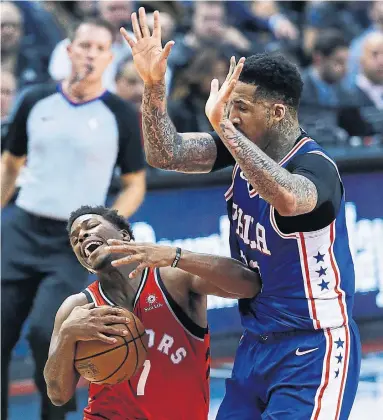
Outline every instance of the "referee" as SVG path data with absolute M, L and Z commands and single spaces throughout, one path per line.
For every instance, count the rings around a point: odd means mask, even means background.
M 106 22 L 97 19 L 81 22 L 75 29 L 68 50 L 72 65 L 72 74 L 59 85 L 41 85 L 32 87 L 21 97 L 12 116 L 5 141 L 5 150 L 2 156 L 1 200 L 3 208 L 13 194 L 18 173 L 26 161 L 26 170 L 13 214 L 4 220 L 1 233 L 2 245 L 2 288 L 1 292 L 2 390 L 1 419 L 7 420 L 7 401 L 8 369 L 12 351 L 19 337 L 22 326 L 28 315 L 30 320 L 29 341 L 35 363 L 35 382 L 42 398 L 42 420 L 65 420 L 65 412 L 75 410 L 75 400 L 62 407 L 54 407 L 47 397 L 43 371 L 47 359 L 55 314 L 66 297 L 80 291 L 87 282 L 87 273 L 77 261 L 67 241 L 66 221 L 71 211 L 82 205 L 104 205 L 115 166 L 121 170 L 122 191 L 113 205 L 126 218 L 133 214 L 142 202 L 145 192 L 145 172 L 137 114 L 133 107 L 104 89 L 101 76 L 112 59 L 113 28 Z

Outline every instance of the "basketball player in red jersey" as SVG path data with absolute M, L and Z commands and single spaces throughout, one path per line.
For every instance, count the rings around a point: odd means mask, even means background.
M 162 252 L 162 265 L 176 265 L 180 267 L 147 268 L 135 277 L 136 263 L 113 267 L 112 261 L 126 257 L 126 253 L 110 253 L 109 240 L 122 240 L 127 243 L 133 240 L 133 235 L 129 224 L 113 210 L 102 207 L 91 207 L 85 206 L 72 213 L 68 225 L 70 240 L 73 250 L 81 264 L 90 271 L 97 274 L 98 279 L 82 292 L 66 299 L 57 313 L 48 359 L 44 372 L 49 396 L 55 405 L 65 404 L 74 394 L 79 377 L 74 368 L 75 347 L 77 341 L 98 339 L 110 343 L 116 342 L 113 336 L 126 334 L 126 329 L 115 324 L 125 324 L 129 321 L 122 316 L 119 306 L 134 312 L 142 321 L 149 336 L 149 347 L 146 361 L 140 371 L 128 381 L 112 386 L 90 384 L 88 404 L 84 411 L 84 420 L 108 419 L 115 420 L 151 419 L 156 420 L 207 420 L 209 404 L 209 368 L 210 354 L 206 294 L 233 298 L 254 297 L 260 290 L 260 280 L 257 274 L 238 261 L 231 259 L 182 251 L 181 257 L 178 248 L 166 247 L 167 252 Z M 190 273 L 182 271 L 183 265 Z

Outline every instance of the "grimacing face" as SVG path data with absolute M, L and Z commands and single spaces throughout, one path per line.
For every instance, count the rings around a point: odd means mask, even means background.
M 257 100 L 256 91 L 257 87 L 253 85 L 241 82 L 237 82 L 230 99 L 230 109 L 229 118 L 235 127 L 254 143 L 264 151 L 268 145 L 265 135 L 268 131 L 274 127 L 284 118 L 286 111 L 286 107 L 281 103 L 275 103 L 261 99 Z
M 68 53 L 75 73 L 82 76 L 89 72 L 86 78 L 89 81 L 96 81 L 101 79 L 104 72 L 108 65 L 112 62 L 113 56 L 111 49 L 112 43 L 112 36 L 106 28 L 101 27 L 91 24 L 85 23 L 80 25 L 71 44 L 68 47 Z
M 86 214 L 75 219 L 71 227 L 70 234 L 70 242 L 73 250 L 79 262 L 89 271 L 95 273 L 100 268 L 105 266 L 105 264 L 110 257 L 102 252 L 105 247 L 109 239 L 131 240 L 128 232 L 124 230 L 120 230 L 111 223 L 99 215 L 93 214 Z

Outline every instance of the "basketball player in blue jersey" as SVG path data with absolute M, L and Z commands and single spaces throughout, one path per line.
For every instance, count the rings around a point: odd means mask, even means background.
M 146 22 L 145 10 L 141 8 L 132 18 L 135 41 L 122 31 L 133 52 L 134 63 L 145 85 L 143 100 L 143 130 L 147 160 L 154 167 L 192 173 L 210 172 L 234 164 L 232 183 L 225 196 L 231 225 L 230 243 L 232 256 L 260 273 L 263 285 L 261 293 L 251 299 L 240 299 L 239 306 L 244 331 L 236 356 L 232 376 L 227 382 L 225 397 L 218 414 L 217 420 L 281 419 L 286 420 L 348 419 L 356 393 L 360 367 L 360 338 L 352 316 L 354 289 L 354 269 L 349 247 L 345 215 L 344 189 L 336 165 L 326 152 L 300 128 L 297 112 L 303 83 L 297 68 L 282 56 L 255 55 L 237 62 L 232 58 L 228 77 L 219 90 L 218 80 L 212 80 L 210 97 L 206 105 L 206 113 L 215 131 L 211 133 L 177 133 L 167 113 L 165 83 L 166 61 L 174 42 L 170 41 L 162 48 L 159 14 L 155 13 L 154 29 L 151 35 Z

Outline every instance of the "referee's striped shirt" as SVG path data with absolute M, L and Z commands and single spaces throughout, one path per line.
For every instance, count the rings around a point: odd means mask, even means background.
M 138 171 L 144 169 L 144 161 L 137 113 L 131 105 L 107 90 L 98 98 L 79 104 L 71 102 L 62 91 L 61 85 L 46 84 L 31 87 L 21 96 L 11 116 L 6 135 L 4 149 L 16 156 L 27 156 L 27 166 L 16 204 L 25 211 L 44 217 L 60 220 L 66 220 L 71 212 L 82 205 L 104 205 L 115 166 L 119 167 L 122 175 Z

